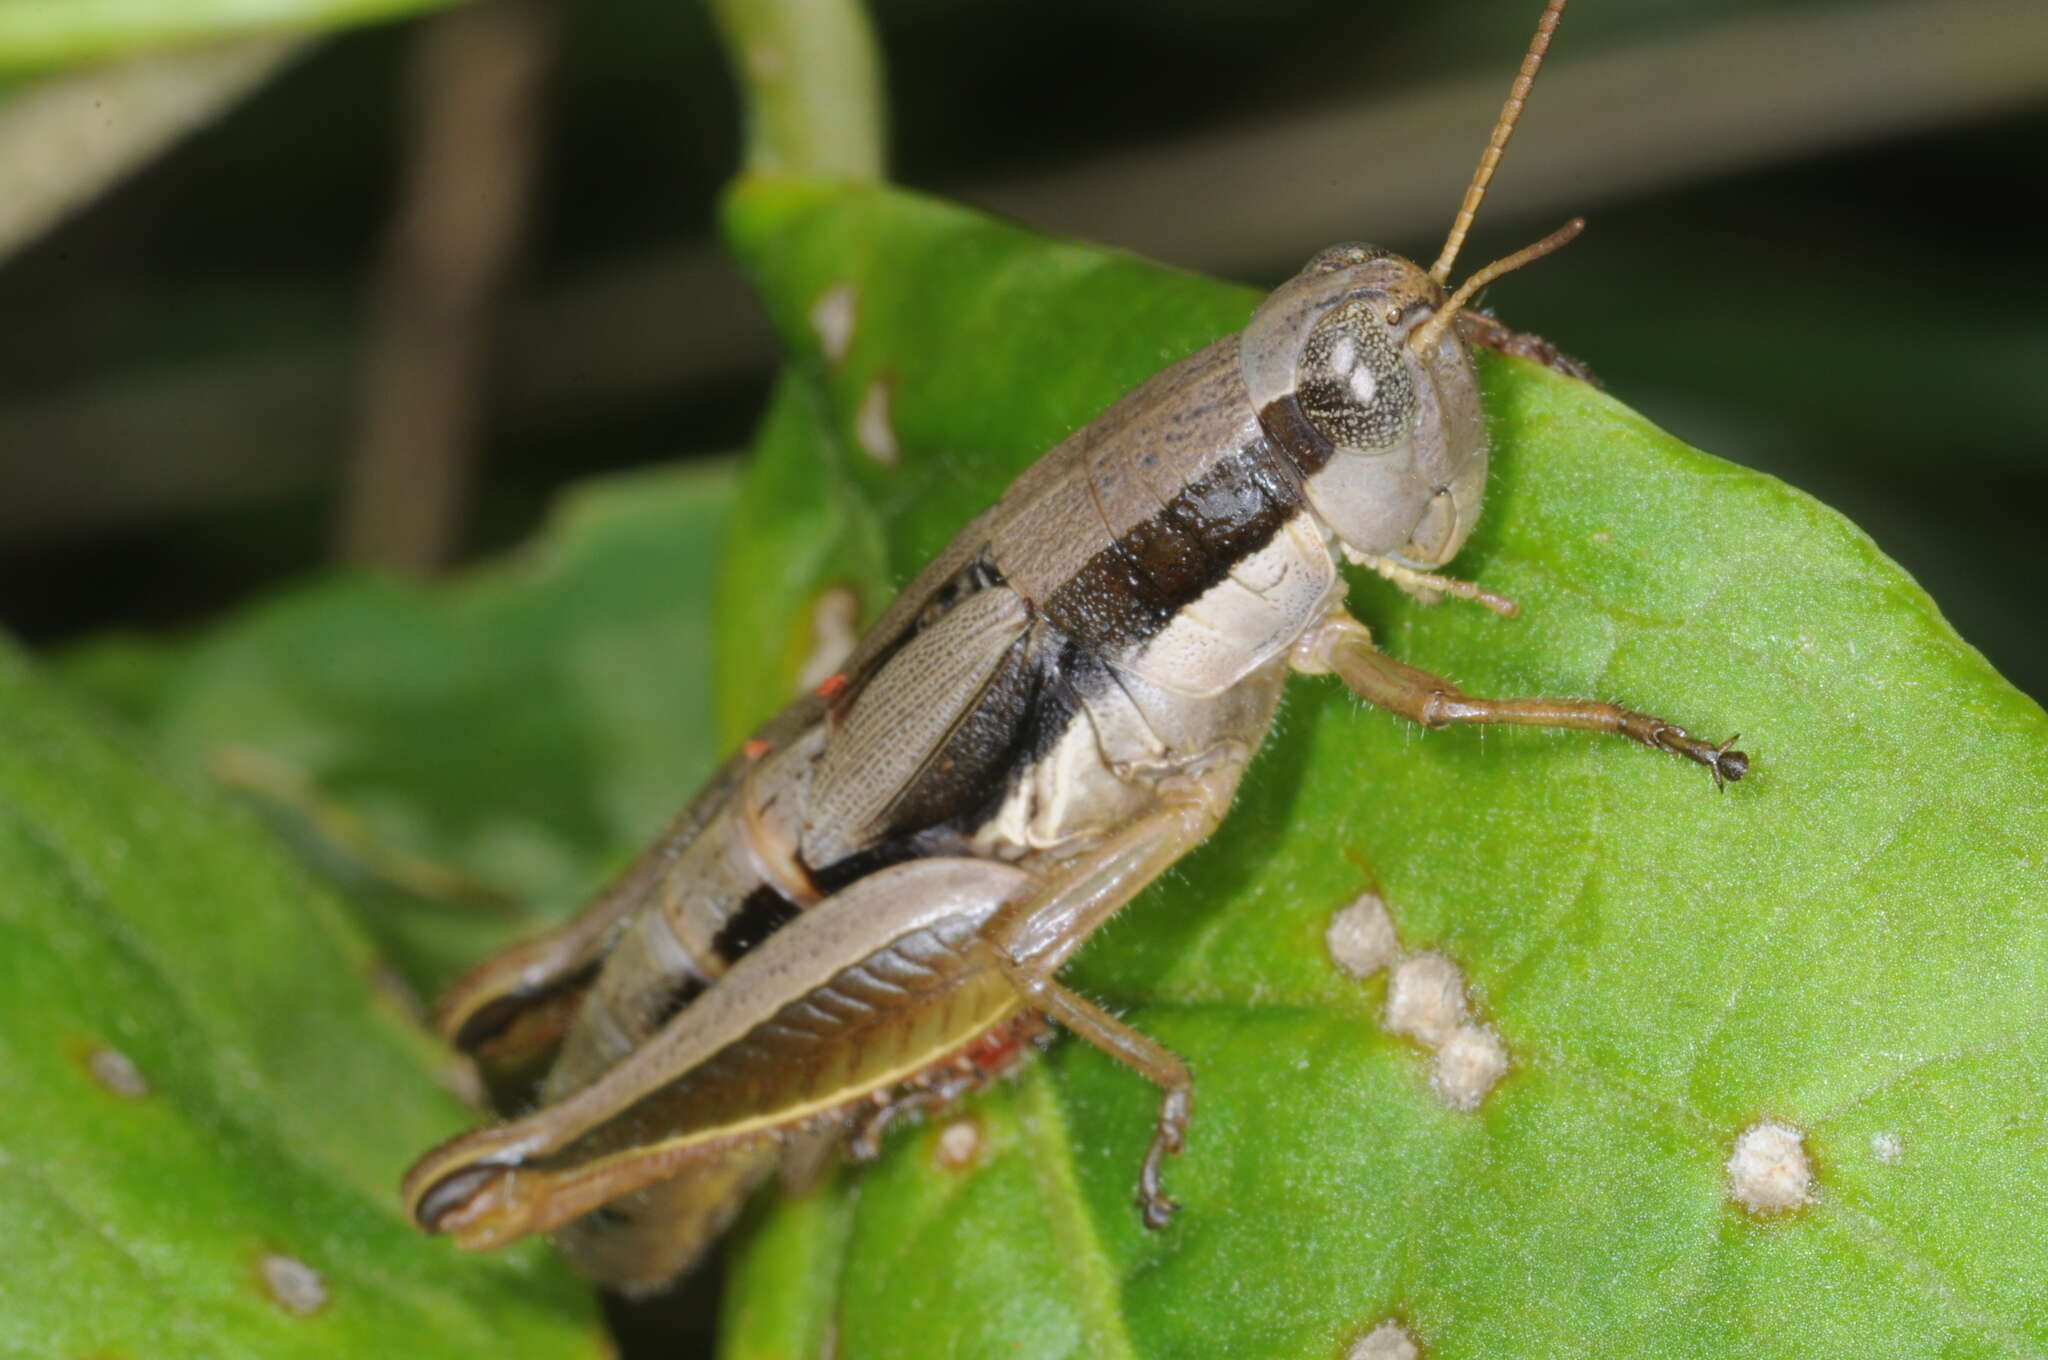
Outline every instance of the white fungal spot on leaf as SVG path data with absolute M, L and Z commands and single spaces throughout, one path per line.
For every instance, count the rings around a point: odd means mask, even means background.
M 1403 960 L 1394 971 L 1389 988 L 1383 1024 L 1389 1032 L 1409 1036 L 1433 1049 L 1449 1041 L 1467 1019 L 1463 973 L 1450 959 L 1435 953 L 1423 953 Z
M 1355 1342 L 1346 1353 L 1345 1360 L 1419 1360 L 1420 1350 L 1413 1338 L 1396 1321 L 1388 1320 L 1382 1322 L 1366 1335 Z
M 1353 977 L 1363 978 L 1392 964 L 1382 1021 L 1385 1031 L 1413 1039 L 1434 1053 L 1428 1083 L 1433 1094 L 1448 1108 L 1466 1113 L 1478 1109 L 1510 1067 L 1508 1051 L 1496 1030 L 1471 1020 L 1462 968 L 1441 953 L 1426 952 L 1402 958 L 1392 919 L 1381 897 L 1368 891 L 1333 916 L 1325 933 L 1326 946 L 1337 965 Z
M 1431 1072 L 1431 1090 L 1450 1108 L 1466 1112 L 1475 1111 L 1508 1069 L 1508 1054 L 1498 1035 L 1489 1028 L 1467 1023 L 1460 1027 L 1438 1051 Z
M 110 1092 L 128 1099 L 143 1099 L 152 1093 L 150 1084 L 130 1058 L 119 1050 L 101 1045 L 93 1049 L 87 1057 L 87 1067 L 94 1080 Z
M 982 1146 L 982 1135 L 978 1122 L 971 1118 L 959 1118 L 949 1122 L 939 1131 L 935 1146 L 935 1154 L 941 1165 L 954 1169 L 966 1168 L 977 1160 Z
M 292 1257 L 272 1253 L 264 1255 L 259 1266 L 265 1287 L 275 1302 L 288 1313 L 305 1316 L 318 1311 L 327 1301 L 328 1297 L 323 1278 L 311 1266 Z
M 858 305 L 858 292 L 851 283 L 841 283 L 822 293 L 814 303 L 809 313 L 811 325 L 818 336 L 822 353 L 830 364 L 837 366 L 849 351 L 856 324 Z
M 1903 1142 L 1897 1134 L 1886 1132 L 1881 1132 L 1873 1135 L 1870 1140 L 1871 1151 L 1876 1160 L 1885 1165 L 1896 1165 L 1901 1161 L 1904 1151 Z
M 1738 1137 L 1725 1167 L 1729 1180 L 1729 1195 L 1753 1214 L 1774 1214 L 1798 1208 L 1812 1201 L 1812 1168 L 1803 1146 L 1803 1132 L 1779 1121 L 1764 1119 L 1748 1127 Z
M 851 589 L 839 585 L 822 592 L 813 604 L 811 622 L 812 646 L 797 677 L 797 692 L 807 693 L 815 689 L 840 668 L 858 641 L 859 599 Z
M 1381 897 L 1368 891 L 1334 915 L 1325 933 L 1326 946 L 1338 967 L 1354 978 L 1364 978 L 1392 963 L 1398 952 L 1398 942 L 1391 919 Z
M 855 438 L 861 449 L 876 461 L 886 465 L 893 465 L 900 459 L 900 451 L 890 420 L 890 391 L 887 382 L 879 378 L 870 383 L 855 417 Z

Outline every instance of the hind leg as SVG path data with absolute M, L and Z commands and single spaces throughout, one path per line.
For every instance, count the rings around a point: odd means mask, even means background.
M 1161 1103 L 1151 1144 L 1140 1166 L 1137 1197 L 1148 1227 L 1163 1227 L 1175 1207 L 1160 1186 L 1162 1160 L 1183 1150 L 1192 1102 L 1192 1077 L 1184 1061 L 1172 1051 L 1060 984 L 1054 975 L 1074 950 L 1137 894 L 1209 835 L 1227 810 L 1243 765 L 1227 761 L 1200 775 L 1175 777 L 1161 782 L 1157 809 L 1089 854 L 1055 872 L 1045 888 L 1021 898 L 998 913 L 982 936 L 989 963 L 1001 972 L 1032 1009 L 1048 1017 L 1161 1089 Z
M 1167 1155 L 1178 1155 L 1184 1148 L 1193 1095 L 1192 1077 L 1185 1061 L 1165 1046 L 1052 979 L 1012 964 L 998 964 L 1031 1006 L 1157 1087 L 1162 1095 L 1154 1135 L 1141 1164 L 1136 1195 L 1147 1228 L 1163 1228 L 1177 1207 L 1161 1187 L 1161 1164 Z

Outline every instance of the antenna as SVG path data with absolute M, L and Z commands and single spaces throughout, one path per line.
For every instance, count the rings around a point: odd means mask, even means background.
M 1503 152 L 1512 135 L 1567 1 L 1548 0 L 1528 49 L 1437 260 L 1427 273 L 1440 286 L 1447 284 L 1449 275 Z
M 1435 312 L 1412 331 L 1406 344 L 1420 354 L 1434 347 L 1438 339 L 1462 309 L 1480 289 L 1502 276 L 1555 251 L 1575 239 L 1584 229 L 1587 221 L 1582 217 L 1575 217 L 1555 231 L 1536 242 L 1489 264 L 1473 274 Z

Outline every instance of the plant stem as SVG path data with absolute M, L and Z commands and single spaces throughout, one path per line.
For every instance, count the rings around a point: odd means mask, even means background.
M 711 8 L 726 43 L 748 112 L 744 168 L 749 173 L 779 173 L 875 180 L 885 175 L 884 112 L 880 56 L 860 0 L 712 0 Z

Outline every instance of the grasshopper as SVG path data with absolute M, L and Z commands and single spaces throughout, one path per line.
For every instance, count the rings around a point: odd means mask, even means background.
M 1550 0 L 1440 255 L 1430 269 L 1356 243 L 1326 249 L 1266 298 L 1246 327 L 1155 375 L 1039 459 L 907 586 L 838 671 L 761 728 L 646 853 L 567 926 L 482 965 L 443 1001 L 441 1025 L 458 1047 L 507 1064 L 558 1047 L 534 1113 L 460 1136 L 423 1156 L 404 1181 L 405 1207 L 418 1225 L 478 1249 L 547 1230 L 582 1272 L 628 1292 L 656 1288 L 688 1268 L 768 1174 L 802 1175 L 840 1145 L 868 1157 L 891 1120 L 953 1100 L 1016 1064 L 1056 1023 L 1157 1085 L 1161 1106 L 1137 1176 L 1137 1202 L 1149 1227 L 1169 1218 L 1161 1162 L 1184 1147 L 1194 1085 L 1183 1059 L 1059 982 L 1060 968 L 1093 932 L 1217 828 L 1269 727 L 1289 672 L 1336 676 L 1361 698 L 1419 724 L 1500 723 L 1606 731 L 1707 765 L 1717 783 L 1743 777 L 1748 758 L 1648 714 L 1585 699 L 1482 699 L 1383 653 L 1345 608 L 1340 558 L 1368 566 L 1426 602 L 1455 594 L 1512 614 L 1511 601 L 1439 574 L 1474 529 L 1489 451 L 1471 342 L 1559 359 L 1545 345 L 1466 309 L 1478 288 L 1575 236 L 1578 221 L 1446 290 L 1450 272 L 1566 2 Z

